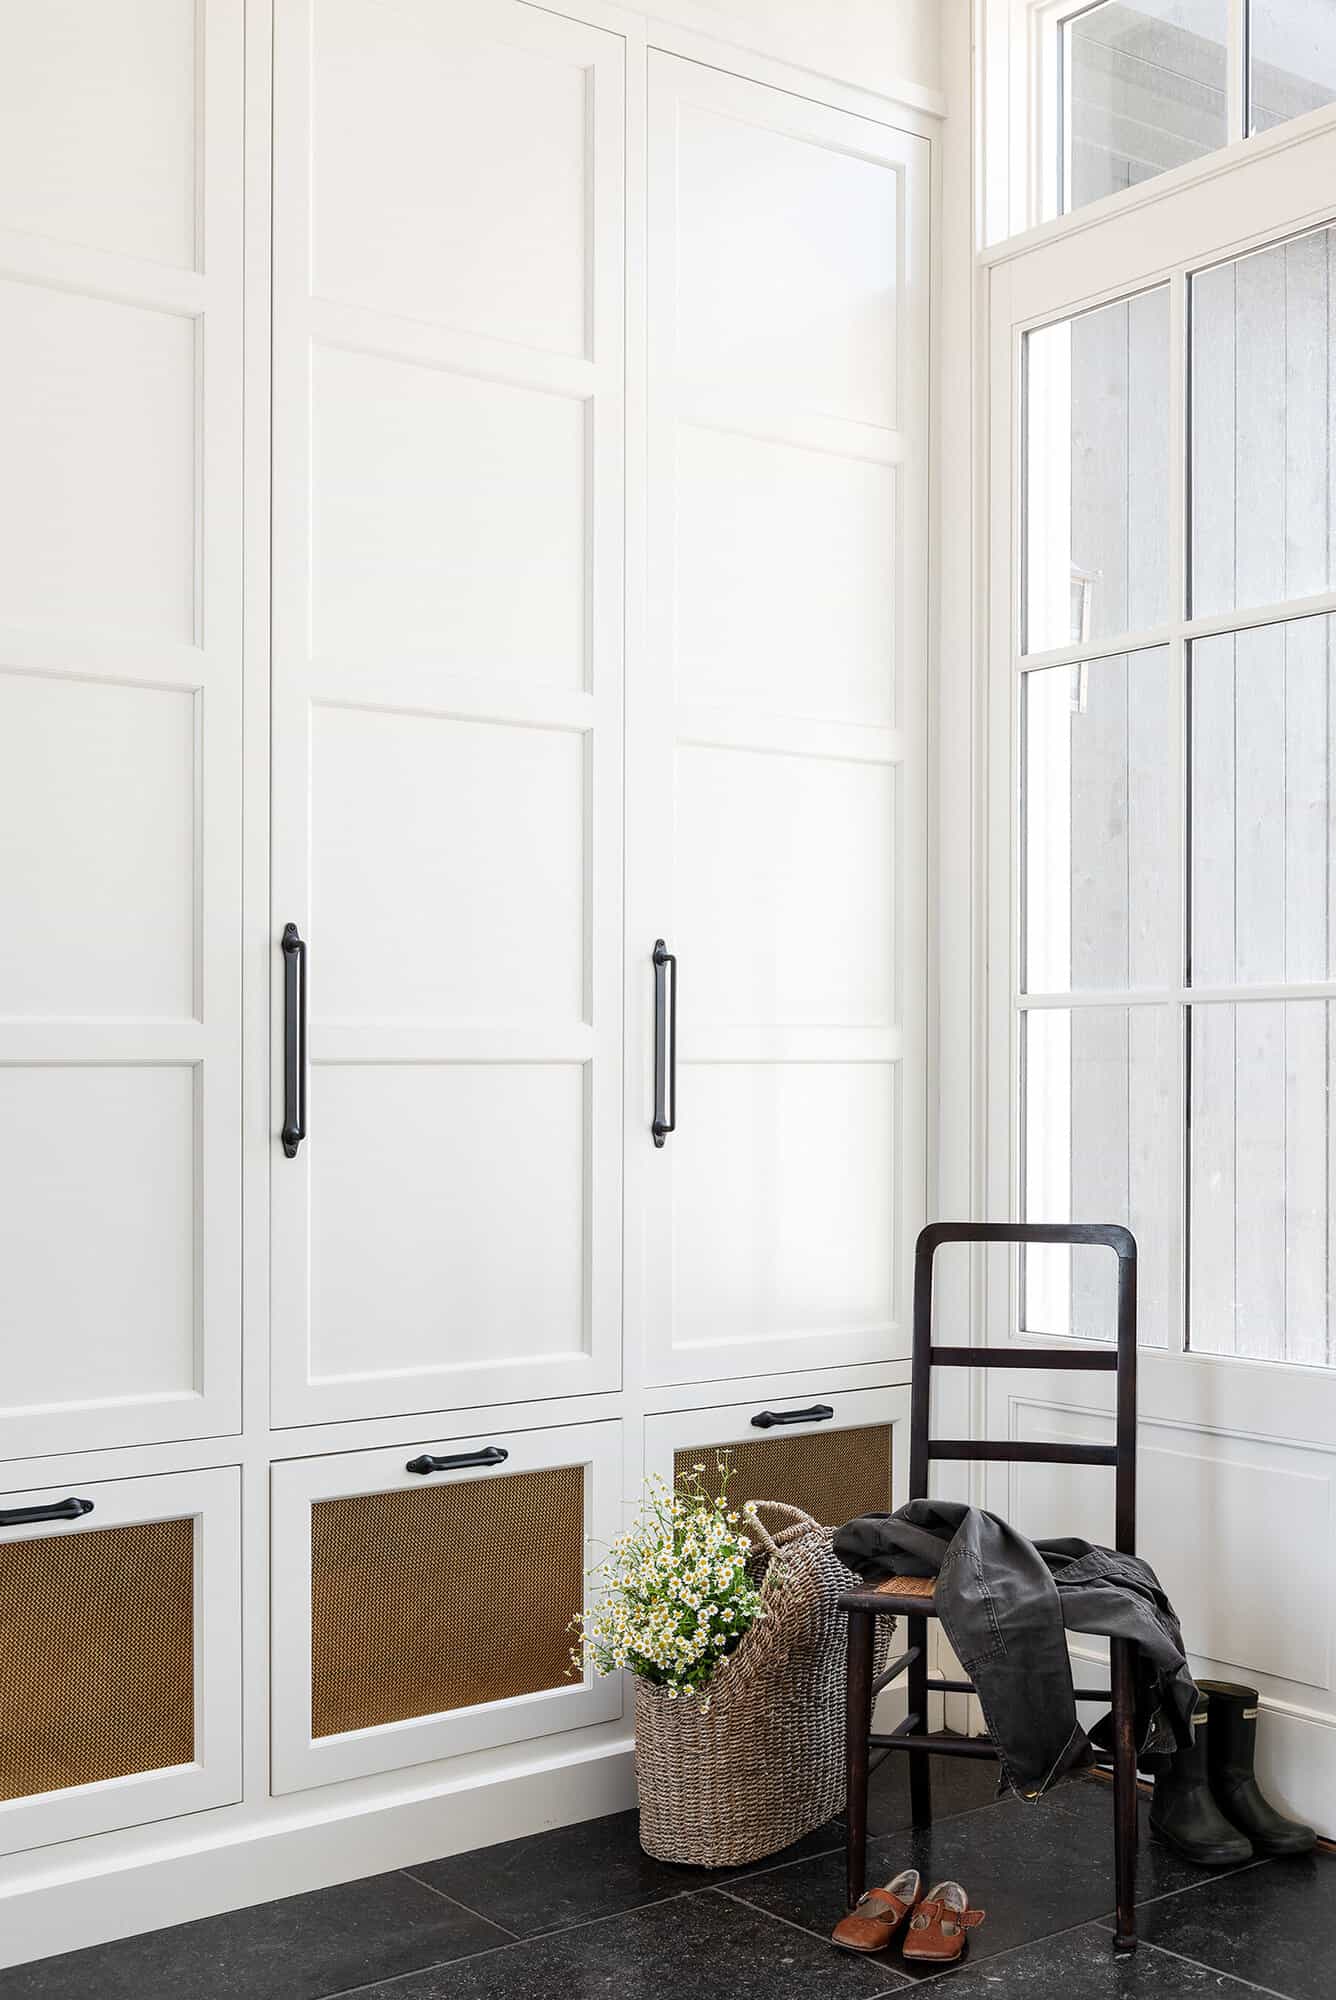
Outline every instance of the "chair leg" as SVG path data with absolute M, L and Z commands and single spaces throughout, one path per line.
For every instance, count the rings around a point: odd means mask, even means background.
M 1138 1834 L 1137 1756 L 1134 1721 L 1134 1642 L 1114 1638 L 1110 1648 L 1110 1660 L 1114 1742 L 1113 1781 L 1114 1798 L 1116 1923 L 1114 1951 L 1128 1954 L 1136 1949 L 1135 1906 L 1135 1877 Z
M 866 1886 L 866 1860 L 869 1765 L 869 1736 L 871 1728 L 874 1645 L 874 1619 L 871 1613 L 852 1611 L 847 1614 L 848 1631 L 846 1737 L 846 1843 L 848 1908 L 852 1910 L 861 1898 Z
M 928 1731 L 928 1626 L 925 1617 L 911 1617 L 906 1620 L 908 1645 L 918 1648 L 918 1656 L 910 1665 L 907 1672 L 907 1696 L 909 1709 L 918 1716 L 917 1731 Z M 932 1824 L 931 1754 L 923 1751 L 910 1751 L 909 1756 L 911 1819 L 914 1827 L 926 1827 Z

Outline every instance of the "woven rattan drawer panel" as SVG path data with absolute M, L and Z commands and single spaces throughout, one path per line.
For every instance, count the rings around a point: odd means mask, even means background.
M 0 1799 L 9 1800 L 185 1764 L 194 1760 L 194 1529 L 192 1519 L 177 1519 L 17 1540 L 0 1546 L 0 1681 L 4 1691 L 0 1725 Z
M 585 1513 L 582 1465 L 522 1472 L 416 1490 L 350 1496 L 316 1502 L 312 1508 L 312 1737 L 319 1738 L 562 1687 L 566 1682 L 572 1642 L 568 1627 L 583 1601 Z
M 684 1448 L 675 1453 L 675 1477 L 704 1462 L 706 1488 L 717 1491 L 717 1461 L 725 1455 L 736 1470 L 727 1490 L 733 1506 L 750 1499 L 786 1501 L 805 1510 L 824 1524 L 838 1526 L 864 1512 L 891 1510 L 892 1429 L 889 1423 L 791 1435 L 743 1439 L 730 1444 Z

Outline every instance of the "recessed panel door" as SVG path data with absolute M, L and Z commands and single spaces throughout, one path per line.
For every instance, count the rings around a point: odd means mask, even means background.
M 623 58 L 620 39 L 523 6 L 416 0 L 282 0 L 276 11 L 274 882 L 274 1413 L 282 1424 L 577 1392 L 617 1385 L 620 1299 L 621 565 Z
M 903 1267 L 921 1196 L 921 724 L 926 587 L 923 530 L 928 151 L 926 141 L 662 54 L 650 62 L 649 337 L 650 456 L 648 665 L 635 687 L 629 740 L 636 773 L 628 998 L 640 1065 L 628 1094 L 629 1172 L 644 1234 L 643 1295 L 651 1382 L 869 1361 L 907 1351 Z M 658 936 L 676 959 L 678 1009 L 663 978 L 656 1032 L 652 953 Z M 650 1103 L 674 1096 L 664 1068 L 675 1071 L 675 1131 L 656 1147 Z
M 242 9 L 192 0 L 54 0 L 0 12 L 0 1348 L 0 1458 L 180 1438 L 232 1430 L 239 1420 L 240 1108 Z

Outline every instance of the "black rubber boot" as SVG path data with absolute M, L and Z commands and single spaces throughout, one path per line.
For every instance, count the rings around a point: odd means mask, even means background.
M 1274 1856 L 1306 1853 L 1314 1847 L 1317 1837 L 1314 1828 L 1283 1816 L 1262 1794 L 1255 1779 L 1255 1748 L 1259 1695 L 1256 1689 L 1208 1680 L 1200 1685 L 1209 1702 L 1207 1769 L 1212 1794 L 1223 1815 L 1249 1839 L 1257 1853 Z
M 1192 1747 L 1175 1752 L 1169 1763 L 1156 1778 L 1150 1812 L 1150 1829 L 1190 1860 L 1205 1866 L 1236 1865 L 1249 1859 L 1253 1852 L 1250 1840 L 1225 1817 L 1212 1794 L 1208 1778 L 1208 1740 L 1213 1712 L 1203 1692 L 1194 1715 Z

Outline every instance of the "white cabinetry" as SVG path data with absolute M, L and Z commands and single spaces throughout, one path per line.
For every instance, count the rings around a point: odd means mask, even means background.
M 224 1804 L 240 1796 L 240 1513 L 238 1472 L 223 1469 L 120 1480 L 81 1479 L 61 1488 L 0 1492 L 0 1623 L 5 1659 L 5 1724 L 0 1743 L 0 1854 Z
M 632 1772 L 620 1681 L 569 1678 L 570 1619 L 651 1472 L 687 1448 L 747 1445 L 747 1473 L 834 1516 L 898 1492 L 907 1364 L 905 1269 L 922 1202 L 926 388 L 930 118 L 657 18 L 596 0 L 558 10 L 523 0 L 0 0 L 0 1577 L 0 1644 L 19 1634 L 0 1747 L 0 1849 L 7 1857 L 1 1963 L 523 1831 L 521 1799 L 544 1819 L 627 1804 Z M 656 1041 L 678 1067 L 677 1131 L 653 1143 Z M 654 939 L 680 961 L 681 1021 L 655 1023 Z
M 748 1500 L 781 1500 L 801 1507 L 823 1523 L 838 1525 L 862 1512 L 889 1511 L 907 1492 L 909 1392 L 907 1387 L 865 1390 L 804 1388 L 746 1403 L 654 1414 L 646 1419 L 646 1474 L 669 1482 L 703 1463 L 706 1488 L 718 1491 L 720 1463 L 730 1468 L 727 1492 L 733 1506 Z
M 660 1384 L 882 1360 L 909 1351 L 905 1262 L 921 1204 L 923 899 L 920 842 L 925 615 L 927 141 L 699 65 L 652 52 L 649 71 L 648 296 L 648 652 L 631 688 L 632 992 L 648 996 L 652 940 L 661 933 L 679 960 L 677 1129 L 661 1152 L 633 1145 L 627 1176 L 645 1247 L 647 1379 Z
M 236 5 L 57 0 L 0 17 L 0 1049 L 0 1458 L 219 1433 L 239 1423 L 240 1106 L 242 21 Z
M 619 38 L 509 0 L 442 6 L 438 0 L 324 0 L 277 9 L 274 288 L 274 939 L 295 922 L 309 948 L 309 1140 L 274 1166 L 274 1420 L 280 1426 L 616 1388 L 620 1364 L 622 601 L 624 48 Z M 283 1039 L 275 1020 L 275 1130 L 283 1122 Z
M 621 1679 L 571 1675 L 572 1617 L 586 1604 L 587 1573 L 617 1532 L 620 1508 L 621 1426 L 593 1423 L 530 1432 L 504 1431 L 390 1449 L 280 1462 L 274 1466 L 274 1789 L 283 1792 L 590 1724 L 621 1713 Z

